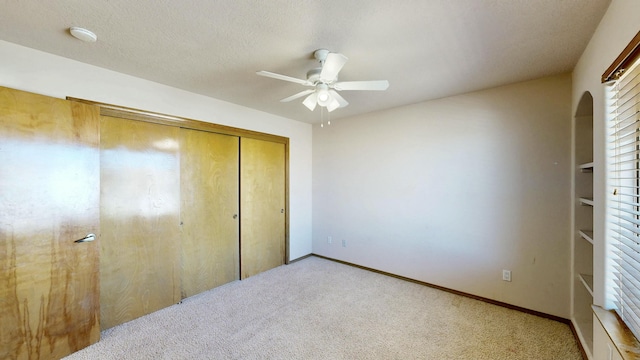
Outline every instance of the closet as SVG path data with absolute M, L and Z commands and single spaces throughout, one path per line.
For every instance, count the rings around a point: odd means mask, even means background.
M 285 244 L 281 239 L 285 237 L 285 214 L 285 148 L 284 144 L 248 138 L 241 138 L 241 180 L 242 234 L 241 251 L 242 255 L 241 270 L 243 279 L 278 266 L 282 264 L 285 251 Z
M 218 134 L 195 130 L 181 129 L 181 217 L 182 239 L 182 298 L 188 297 L 215 287 L 239 279 L 239 222 L 239 137 Z
M 101 253 L 101 328 L 106 329 L 180 302 L 185 298 L 238 279 L 254 275 L 286 263 L 286 139 L 268 135 L 243 131 L 190 120 L 168 121 L 166 116 L 161 117 L 103 108 L 101 119 Z
M 288 138 L 180 118 L 74 99 L 63 100 L 0 87 L 0 264 L 3 270 L 0 275 L 0 358 L 61 358 L 99 340 L 100 331 L 179 302 L 183 299 L 237 279 L 248 277 L 285 263 L 287 244 L 287 174 Z
M 100 286 L 101 328 L 106 329 L 179 302 L 181 293 L 180 276 L 180 164 L 179 146 L 176 142 L 180 129 L 175 127 L 102 116 L 100 124 L 100 209 L 101 231 Z

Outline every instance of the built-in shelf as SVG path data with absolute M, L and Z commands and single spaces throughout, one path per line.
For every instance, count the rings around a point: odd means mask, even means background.
M 593 275 L 581 274 L 579 276 L 581 282 L 585 287 L 589 293 L 593 296 Z
M 589 162 L 589 163 L 580 164 L 578 167 L 582 172 L 593 172 L 594 163 L 593 162 Z
M 593 198 L 594 190 L 594 152 L 593 135 L 594 131 L 593 114 L 593 99 L 590 94 L 584 93 L 576 111 L 574 126 L 573 157 L 573 180 L 574 184 L 573 193 L 574 216 L 572 227 L 574 232 L 572 238 L 573 257 L 572 262 L 572 311 L 571 318 L 582 347 L 588 358 L 592 360 L 593 348 L 593 316 L 591 306 L 594 302 L 593 259 L 595 243 L 601 239 L 594 239 L 594 211 L 595 206 Z
M 594 243 L 593 238 L 593 231 L 589 230 L 579 230 L 579 233 L 581 237 L 592 244 Z
M 594 204 L 593 199 L 591 198 L 582 197 L 578 199 L 581 205 L 592 206 L 593 208 Z

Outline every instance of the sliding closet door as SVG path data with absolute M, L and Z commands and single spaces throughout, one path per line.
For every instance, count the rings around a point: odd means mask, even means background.
M 95 107 L 4 88 L 0 89 L 0 359 L 58 359 L 96 342 L 99 338 L 99 315 L 98 242 L 87 234 L 97 234 L 99 229 L 99 112 Z M 90 240 L 83 242 L 74 242 L 80 239 Z
M 137 121 L 106 117 L 101 117 L 101 266 L 101 328 L 105 329 L 180 302 L 180 199 L 179 128 Z
M 285 144 L 247 138 L 241 138 L 241 145 L 241 276 L 245 278 L 284 264 L 285 258 Z
M 181 129 L 181 202 L 183 287 L 182 298 L 188 297 L 226 283 L 239 279 L 239 137 L 224 135 L 195 130 Z

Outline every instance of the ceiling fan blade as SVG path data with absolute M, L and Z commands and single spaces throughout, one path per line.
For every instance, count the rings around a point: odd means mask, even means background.
M 341 108 L 347 106 L 349 103 L 340 95 L 334 90 L 329 90 L 330 95 L 331 93 L 332 98 L 336 100 Z
M 389 86 L 389 82 L 386 80 L 375 80 L 373 81 L 353 81 L 339 82 L 334 84 L 333 88 L 340 91 L 345 90 L 386 90 Z
M 296 78 L 271 72 L 265 71 L 259 71 L 255 74 L 262 76 L 273 78 L 275 79 L 287 81 L 300 84 L 303 85 L 314 85 L 305 80 Z
M 303 102 L 303 103 L 309 110 L 313 111 L 315 108 L 317 104 L 317 92 L 314 91 L 313 93 L 306 98 Z
M 312 89 L 309 89 L 298 93 L 286 98 L 285 98 L 279 101 L 282 102 L 288 102 L 304 96 L 312 93 L 316 90 Z
M 348 59 L 347 57 L 341 54 L 337 53 L 329 53 L 323 64 L 320 76 L 320 79 L 326 82 L 331 82 L 336 79 L 339 72 L 347 61 Z

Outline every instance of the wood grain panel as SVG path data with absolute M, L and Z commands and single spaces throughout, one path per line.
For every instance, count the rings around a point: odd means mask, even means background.
M 98 241 L 78 244 L 73 241 L 99 231 L 99 108 L 5 88 L 0 89 L 0 283 L 0 359 L 58 359 L 98 341 L 99 337 L 99 316 Z
M 285 144 L 255 139 L 241 138 L 241 203 L 241 275 L 243 279 L 278 266 L 284 264 L 285 258 Z
M 181 212 L 182 234 L 182 294 L 183 298 L 208 290 L 220 285 L 239 279 L 239 212 L 239 138 L 235 137 L 194 130 L 181 129 Z
M 105 329 L 171 305 L 180 301 L 180 228 L 179 224 L 180 206 L 179 128 L 107 117 L 101 117 L 101 206 L 101 266 L 101 328 Z
M 116 105 L 103 103 L 71 97 L 66 98 L 86 104 L 99 106 L 101 109 L 101 115 L 106 116 L 154 123 L 196 130 L 199 130 L 221 134 L 259 139 L 267 141 L 283 143 L 288 143 L 289 139 L 285 137 L 243 129 L 207 122 L 171 115 Z

